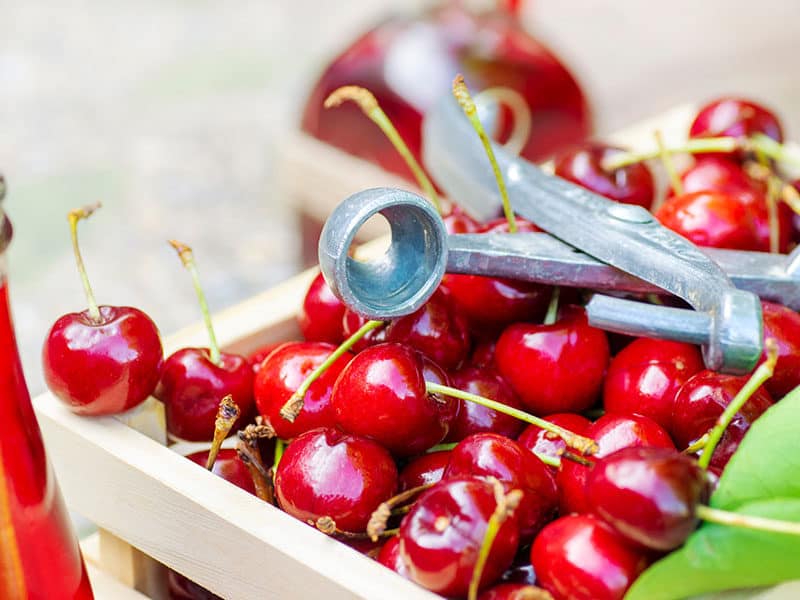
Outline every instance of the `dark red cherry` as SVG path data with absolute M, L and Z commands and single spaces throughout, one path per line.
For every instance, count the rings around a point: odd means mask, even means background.
M 217 475 L 246 491 L 254 495 L 256 493 L 252 477 L 246 465 L 241 461 L 236 450 L 230 449 L 221 449 L 218 454 L 213 467 L 212 472 Z M 188 454 L 186 458 L 205 468 L 208 458 L 209 450 Z
M 373 511 L 395 493 L 397 484 L 397 469 L 389 453 L 375 442 L 327 428 L 320 428 L 303 433 L 287 446 L 279 463 L 275 478 L 275 494 L 281 508 L 299 520 L 315 522 L 322 517 L 331 517 L 341 531 L 363 532 Z
M 596 461 L 587 482 L 587 498 L 594 512 L 628 541 L 644 548 L 668 552 L 683 544 L 698 525 L 699 519 L 696 515 L 696 504 L 707 501 L 708 485 L 704 472 L 693 459 L 675 450 L 664 448 L 629 448 L 617 451 Z
M 671 434 L 679 448 L 684 448 L 696 441 L 713 427 L 725 408 L 747 381 L 747 377 L 737 377 L 704 370 L 690 378 L 682 387 L 676 396 L 673 408 Z M 718 471 L 722 470 L 739 444 L 752 423 L 772 405 L 772 399 L 768 392 L 762 387 L 749 399 L 727 427 L 713 454 L 709 467 Z
M 466 596 L 478 554 L 484 539 L 490 517 L 496 510 L 497 502 L 493 485 L 480 479 L 442 481 L 421 495 L 400 526 L 400 552 L 409 572 L 411 580 L 428 589 L 445 596 Z M 516 552 L 519 536 L 517 521 L 512 517 L 503 522 L 492 545 L 480 582 L 482 586 L 491 585 L 511 563 Z
M 423 353 L 446 370 L 458 368 L 468 355 L 471 345 L 467 321 L 454 304 L 446 290 L 439 287 L 424 305 L 412 314 L 394 320 L 386 328 L 385 337 L 386 341 L 406 344 Z
M 44 378 L 51 391 L 75 413 L 86 415 L 106 415 L 120 413 L 139 405 L 153 392 L 158 380 L 163 358 L 163 351 L 157 327 L 145 313 L 133 307 L 99 306 L 99 319 L 92 319 L 88 310 L 77 313 L 69 313 L 59 318 L 50 329 L 43 347 L 42 357 Z
M 782 305 L 772 302 L 762 301 L 762 308 L 764 332 L 764 339 L 771 338 L 777 343 L 778 351 L 778 360 L 775 367 L 773 376 L 765 382 L 764 386 L 773 398 L 780 399 L 800 384 L 800 315 L 794 311 Z M 765 360 L 766 350 L 760 362 Z
M 393 536 L 383 545 L 377 557 L 377 561 L 381 564 L 397 573 L 407 579 L 410 579 L 408 570 L 400 552 L 400 540 L 399 536 Z
M 647 565 L 647 561 L 641 553 L 630 546 L 607 525 L 592 515 L 569 515 L 558 519 L 546 526 L 533 543 L 531 554 L 531 559 L 539 584 L 551 593 L 555 600 L 622 600 L 628 588 Z
M 511 566 L 504 572 L 499 581 L 502 583 L 522 584 L 532 586 L 536 584 L 536 576 L 530 561 L 530 556 L 529 549 L 525 548 L 519 552 Z
M 469 364 L 475 367 L 489 367 L 494 368 L 496 342 L 496 338 L 490 337 L 478 343 L 474 346 L 472 354 L 469 360 Z
M 451 202 L 446 214 L 441 215 L 446 229 L 449 234 L 476 233 L 481 227 L 480 223 L 468 214 L 458 205 Z
M 342 321 L 345 310 L 345 305 L 334 294 L 320 273 L 312 280 L 297 317 L 299 327 L 304 338 L 308 341 L 325 342 L 337 345 L 345 339 Z
M 482 593 L 477 600 L 542 600 L 544 591 L 536 586 L 522 583 L 500 583 Z
M 638 413 L 650 418 L 669 431 L 674 399 L 679 389 L 691 376 L 704 369 L 702 355 L 696 346 L 684 343 L 644 338 L 639 338 L 630 344 L 611 360 L 604 385 L 603 400 L 606 411 L 616 413 Z
M 552 325 L 540 325 L 525 323 L 516 323 L 505 329 L 497 342 L 495 360 L 499 372 L 530 411 L 538 415 L 544 415 L 559 412 L 580 412 L 590 407 L 598 397 L 609 360 L 608 342 L 604 332 L 589 325 L 584 309 L 573 305 L 567 305 L 561 308 L 559 319 Z
M 445 442 L 457 442 L 472 434 L 482 432 L 493 432 L 514 439 L 524 427 L 524 423 L 518 419 L 475 403 L 459 401 L 460 405 L 458 414 L 452 424 Z M 451 374 L 451 384 L 455 388 L 493 400 L 514 408 L 523 409 L 522 404 L 516 397 L 510 387 L 493 369 L 477 367 L 467 367 Z
M 559 459 L 567 448 L 566 444 L 562 438 L 535 425 L 529 425 L 516 440 L 521 446 L 537 454 Z M 548 421 L 578 435 L 586 436 L 591 423 L 586 417 L 573 413 L 556 413 L 546 417 Z M 554 467 L 550 467 L 553 473 L 558 470 Z
M 655 186 L 652 174 L 644 161 L 636 163 L 610 171 L 603 168 L 602 163 L 609 157 L 621 151 L 621 149 L 595 142 L 587 142 L 580 146 L 559 155 L 555 160 L 555 174 L 602 196 L 621 203 L 639 205 L 649 210 L 655 198 Z
M 272 426 L 279 438 L 291 439 L 306 431 L 319 427 L 334 427 L 334 415 L 331 397 L 334 385 L 338 376 L 353 357 L 350 353 L 343 354 L 316 380 L 312 383 L 304 397 L 303 409 L 292 423 L 280 416 L 280 410 L 310 374 L 325 361 L 336 348 L 331 344 L 320 342 L 291 342 L 283 345 L 267 358 L 255 378 L 254 393 L 257 410 Z
M 674 449 L 675 447 L 668 433 L 654 421 L 642 415 L 632 414 L 627 415 L 606 413 L 596 421 L 586 430 L 585 435 L 597 443 L 598 449 L 591 459 L 595 460 L 602 458 L 620 449 L 630 447 L 654 447 Z M 586 497 L 586 481 L 592 468 L 570 460 L 563 460 L 556 478 L 559 490 L 561 514 L 590 512 L 591 507 Z
M 493 433 L 479 433 L 470 436 L 460 442 L 452 451 L 449 463 L 444 474 L 444 479 L 461 478 L 472 476 L 483 477 L 495 477 L 506 486 L 507 490 L 519 488 L 524 494 L 516 513 L 520 529 L 520 535 L 523 540 L 530 540 L 555 514 L 558 502 L 558 495 L 554 478 L 549 469 L 533 454 L 509 438 Z
M 367 323 L 368 319 L 349 309 L 345 310 L 342 322 L 342 326 L 344 339 L 349 338 L 360 329 L 363 325 Z M 386 341 L 386 327 L 380 327 L 369 331 L 359 340 L 352 346 L 352 352 L 357 353 L 370 346 Z
M 779 142 L 783 140 L 782 128 L 777 118 L 772 111 L 754 102 L 743 98 L 723 97 L 707 104 L 699 110 L 690 127 L 689 137 L 693 138 L 706 137 L 718 137 L 727 136 L 739 138 L 752 136 L 757 133 L 763 134 Z
M 269 343 L 258 348 L 247 356 L 247 358 L 253 369 L 254 373 L 257 373 L 265 359 L 275 350 L 284 344 L 290 342 L 282 341 L 281 342 Z
M 173 436 L 192 441 L 206 441 L 212 439 L 220 400 L 230 393 L 240 410 L 240 417 L 233 426 L 234 430 L 242 427 L 250 417 L 253 409 L 253 370 L 246 357 L 222 351 L 219 364 L 212 363 L 208 348 L 184 348 L 175 352 L 164 363 L 154 395 L 165 404 L 167 429 Z
M 451 450 L 441 450 L 443 451 L 430 452 L 413 459 L 401 470 L 399 477 L 399 490 L 400 492 L 424 485 L 432 484 L 441 480 L 445 470 L 450 460 Z
M 369 347 L 357 355 L 343 370 L 335 384 L 332 399 L 337 426 L 345 431 L 375 440 L 397 456 L 412 456 L 421 453 L 443 440 L 458 410 L 458 404 L 451 399 L 431 396 L 426 392 L 423 372 L 424 362 L 421 354 L 406 346 L 393 342 Z

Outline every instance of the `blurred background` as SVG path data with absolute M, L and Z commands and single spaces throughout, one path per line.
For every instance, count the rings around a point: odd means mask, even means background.
M 102 199 L 105 207 L 81 227 L 82 250 L 99 302 L 135 305 L 149 312 L 165 335 L 200 318 L 191 284 L 165 239 L 175 237 L 193 246 L 212 310 L 220 310 L 268 287 L 300 269 L 300 245 L 297 217 L 276 183 L 288 134 L 297 128 L 305 98 L 321 70 L 358 35 L 391 13 L 414 13 L 431 2 L 390 0 L 341 0 L 337 2 L 241 0 L 226 3 L 203 0 L 0 0 L 4 32 L 0 39 L 0 166 L 9 183 L 6 207 L 17 229 L 11 252 L 12 299 L 24 363 L 32 393 L 43 391 L 38 353 L 49 326 L 61 313 L 84 308 L 83 296 L 71 253 L 65 213 L 71 208 Z M 532 0 L 522 5 L 521 22 L 568 65 L 590 99 L 597 136 L 686 101 L 702 102 L 720 94 L 741 94 L 764 102 L 783 119 L 788 140 L 800 133 L 800 93 L 794 61 L 800 46 L 795 30 L 800 14 L 800 3 L 787 1 L 681 0 L 648 3 L 635 0 Z

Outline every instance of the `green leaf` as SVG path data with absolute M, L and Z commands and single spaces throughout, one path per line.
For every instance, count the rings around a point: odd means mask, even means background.
M 700 594 L 740 588 L 749 588 L 770 585 L 800 577 L 800 536 L 763 532 L 705 522 L 687 541 L 683 547 L 654 564 L 639 577 L 626 595 L 626 600 L 676 600 Z M 800 498 L 775 498 L 741 505 L 736 512 L 780 520 L 800 522 Z
M 763 499 L 778 498 L 800 498 L 800 452 L 797 447 L 800 434 L 800 386 L 769 409 L 752 425 L 724 470 L 717 488 L 710 501 L 712 507 L 728 510 L 735 510 L 743 504 Z

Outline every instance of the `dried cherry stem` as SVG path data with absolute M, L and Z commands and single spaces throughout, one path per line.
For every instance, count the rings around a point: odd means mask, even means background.
M 209 309 L 207 304 L 205 295 L 201 285 L 198 272 L 191 247 L 181 242 L 174 240 L 169 240 L 169 244 L 175 249 L 183 265 L 190 274 L 209 338 L 210 361 L 215 365 L 219 366 L 221 362 L 221 356 L 219 347 L 214 330 Z
M 719 524 L 760 531 L 779 533 L 800 536 L 800 523 L 796 522 L 778 520 L 750 515 L 746 515 L 738 513 L 717 509 L 704 505 L 698 505 L 696 508 L 696 515 L 705 521 L 711 522 Z
M 207 470 L 212 470 L 223 442 L 228 436 L 233 426 L 240 415 L 240 410 L 237 404 L 233 400 L 232 395 L 227 394 L 220 402 L 215 421 L 215 428 L 213 438 L 206 465 Z
M 503 486 L 495 477 L 489 480 L 493 486 L 497 505 L 487 524 L 487 528 L 473 570 L 468 592 L 468 600 L 477 600 L 481 577 L 495 539 L 502 525 L 515 511 L 523 496 L 522 490 L 512 489 L 507 495 L 504 491 Z
M 466 86 L 463 76 L 459 73 L 454 80 L 452 87 L 453 94 L 478 135 L 484 147 L 486 153 L 491 164 L 502 200 L 503 208 L 509 227 L 509 232 L 513 233 L 517 231 L 516 219 L 508 196 L 507 189 L 489 139 L 477 115 L 477 109 Z
M 664 141 L 662 131 L 656 130 L 654 134 L 661 161 L 669 178 L 670 184 L 675 195 L 683 195 L 684 191 L 683 185 L 675 167 L 671 153 L 667 148 Z
M 318 367 L 308 375 L 298 388 L 281 408 L 280 413 L 281 417 L 291 422 L 295 420 L 303 408 L 304 398 L 310 386 L 340 357 L 365 336 L 369 332 L 385 325 L 385 321 L 369 320 L 354 333 L 337 347 Z
M 515 155 L 519 155 L 530 137 L 532 126 L 532 118 L 531 111 L 524 97 L 517 91 L 508 87 L 499 86 L 486 89 L 477 94 L 475 98 L 476 106 L 488 101 L 505 105 L 512 113 L 513 129 L 508 139 L 503 145 L 506 150 Z
M 537 426 L 558 436 L 570 447 L 582 454 L 594 454 L 597 450 L 597 445 L 594 440 L 574 433 L 548 421 L 502 403 L 471 393 L 448 386 L 426 381 L 426 391 L 431 394 L 440 394 L 475 403 Z
M 693 454 L 705 448 L 708 442 L 709 438 L 709 434 L 708 431 L 682 451 L 685 454 Z
M 391 121 L 382 109 L 372 92 L 363 87 L 348 85 L 334 90 L 323 103 L 326 109 L 339 106 L 344 102 L 349 100 L 357 104 L 364 114 L 380 128 L 404 160 L 422 189 L 438 212 L 442 212 L 439 198 L 434 186 Z
M 79 247 L 77 231 L 77 225 L 80 220 L 85 219 L 92 215 L 95 211 L 101 207 L 101 203 L 97 203 L 69 211 L 68 215 L 73 251 L 77 267 L 83 286 L 88 307 L 88 311 L 89 317 L 93 323 L 100 323 L 102 319 L 99 308 L 92 290 Z
M 314 526 L 320 531 L 326 535 L 340 537 L 346 539 L 356 539 L 358 540 L 371 539 L 367 533 L 357 532 L 351 532 L 338 529 L 335 520 L 328 516 L 323 516 L 314 521 L 307 521 Z M 391 537 L 399 533 L 399 528 L 384 530 L 379 537 Z M 376 539 L 372 541 L 377 541 L 377 537 Z
M 236 450 L 239 457 L 247 467 L 253 480 L 257 496 L 261 499 L 270 504 L 274 504 L 274 494 L 271 483 L 271 479 L 265 466 L 258 447 L 257 442 L 242 432 L 239 432 L 239 440 L 237 443 Z
M 753 373 L 745 384 L 728 405 L 717 420 L 714 426 L 708 433 L 708 439 L 697 464 L 703 469 L 707 469 L 715 449 L 728 425 L 751 396 L 757 391 L 760 386 L 772 376 L 778 356 L 778 349 L 777 344 L 773 338 L 765 339 L 766 359 Z
M 581 455 L 577 455 L 573 453 L 568 451 L 564 451 L 561 455 L 562 460 L 569 460 L 588 467 L 594 467 L 594 462 Z
M 553 289 L 546 314 L 543 323 L 545 325 L 551 325 L 557 322 L 561 287 L 556 285 Z
M 397 506 L 406 502 L 413 498 L 417 495 L 433 486 L 433 482 L 409 489 L 396 495 L 381 503 L 373 512 L 367 525 L 366 532 L 369 537 L 372 541 L 376 541 L 386 530 L 388 521 L 392 514 L 392 510 Z

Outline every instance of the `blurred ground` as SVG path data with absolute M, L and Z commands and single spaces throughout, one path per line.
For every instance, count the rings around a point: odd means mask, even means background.
M 82 294 L 71 256 L 65 214 L 69 208 L 101 199 L 106 207 L 82 227 L 82 249 L 99 301 L 133 305 L 148 311 L 166 334 L 199 318 L 191 284 L 165 240 L 173 236 L 194 246 L 212 310 L 219 310 L 277 282 L 297 270 L 299 251 L 294 215 L 274 186 L 281 133 L 294 126 L 304 91 L 322 63 L 387 10 L 411 10 L 425 2 L 343 0 L 339 2 L 239 0 L 231 4 L 201 0 L 0 0 L 4 33 L 0 38 L 0 169 L 10 182 L 7 207 L 17 230 L 11 253 L 13 302 L 24 361 L 33 392 L 42 391 L 38 350 L 50 324 L 62 312 L 83 308 Z M 800 91 L 792 62 L 800 47 L 793 29 L 800 16 L 800 3 L 770 0 L 758 3 L 724 0 L 649 2 L 630 0 L 534 0 L 526 9 L 526 22 L 572 66 L 593 99 L 598 131 L 609 131 L 680 102 L 733 92 L 752 95 L 772 105 L 789 125 L 789 135 L 800 135 Z

